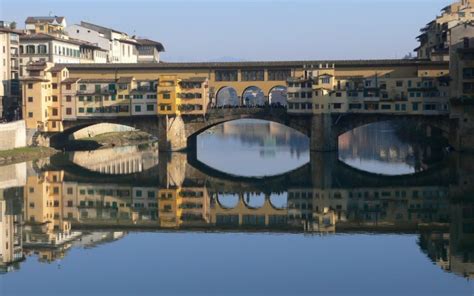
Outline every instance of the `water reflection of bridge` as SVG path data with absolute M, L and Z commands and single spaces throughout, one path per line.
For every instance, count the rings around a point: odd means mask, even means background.
M 18 186 L 19 209 L 2 212 L 2 229 L 15 230 L 22 238 L 23 250 L 37 252 L 47 261 L 62 257 L 78 238 L 100 231 L 107 231 L 110 240 L 127 230 L 162 230 L 288 232 L 323 233 L 368 231 L 389 233 L 400 232 L 422 233 L 421 248 L 426 251 L 430 258 L 449 270 L 458 270 L 461 275 L 472 276 L 472 260 L 463 263 L 458 259 L 471 256 L 470 248 L 466 248 L 473 239 L 469 233 L 470 225 L 474 225 L 470 203 L 453 204 L 451 200 L 465 197 L 466 193 L 473 192 L 471 183 L 474 172 L 468 159 L 459 160 L 455 158 L 434 172 L 429 171 L 415 176 L 387 177 L 366 174 L 343 165 L 327 157 L 313 157 L 310 164 L 284 175 L 258 179 L 241 178 L 214 171 L 210 172 L 186 154 L 161 155 L 157 166 L 141 173 L 128 175 L 107 175 L 73 165 L 70 158 L 53 158 L 43 171 L 35 174 L 31 169 L 24 186 Z M 5 224 L 12 215 L 24 221 L 19 224 Z M 449 255 L 440 257 L 438 252 L 447 250 Z

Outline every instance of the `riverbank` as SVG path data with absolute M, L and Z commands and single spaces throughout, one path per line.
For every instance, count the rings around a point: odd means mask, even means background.
M 0 151 L 0 166 L 11 164 L 28 161 L 34 160 L 42 158 L 49 157 L 57 153 L 58 151 L 52 148 L 44 147 L 24 147 L 20 148 L 16 148 L 16 149 Z
M 148 134 L 143 132 L 137 131 L 130 131 L 128 132 L 113 132 L 97 135 L 93 137 L 84 138 L 73 140 L 68 143 L 65 148 L 66 151 L 77 151 L 90 150 L 103 149 L 124 146 L 138 145 L 146 143 L 150 143 L 156 140 Z

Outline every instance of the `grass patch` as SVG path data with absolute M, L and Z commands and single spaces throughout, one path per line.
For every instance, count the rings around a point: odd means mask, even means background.
M 51 148 L 45 147 L 24 147 L 20 148 L 17 148 L 9 150 L 0 151 L 0 165 L 20 162 L 38 159 L 50 156 L 56 153 L 57 151 Z

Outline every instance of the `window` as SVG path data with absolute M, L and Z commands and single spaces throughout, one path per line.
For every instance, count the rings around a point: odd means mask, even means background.
M 403 81 L 396 81 L 396 87 L 403 87 Z
M 28 83 L 28 89 L 33 89 L 33 84 L 32 83 Z
M 87 96 L 87 100 L 88 102 L 92 102 L 93 98 L 92 96 Z
M 419 103 L 412 103 L 412 107 L 413 111 L 418 111 L 419 107 Z
M 69 83 L 67 84 L 66 85 L 66 90 L 71 90 L 71 84 Z
M 58 109 L 57 108 L 53 108 L 52 111 L 52 115 L 54 116 L 58 116 Z
M 99 85 L 95 85 L 95 90 L 96 92 L 100 92 L 101 90 L 101 86 Z
M 33 97 L 28 97 L 28 102 L 32 103 L 33 101 Z
M 163 93 L 163 99 L 170 99 L 171 97 L 171 95 L 168 91 L 167 93 Z
M 87 113 L 93 113 L 93 108 L 91 107 L 89 107 L 85 110 L 87 110 Z
M 329 77 L 325 77 L 321 78 L 321 83 L 324 84 L 329 84 L 331 82 L 331 78 Z
M 26 49 L 27 54 L 35 54 L 35 46 L 33 45 L 28 45 L 27 44 Z
M 72 100 L 71 96 L 66 96 L 66 102 L 71 102 Z
M 87 88 L 88 87 L 84 84 L 81 84 L 79 88 L 81 91 L 85 91 Z
M 135 112 L 141 112 L 141 106 L 140 105 L 136 105 L 135 108 Z
M 80 96 L 78 97 L 79 101 L 84 101 L 84 96 Z
M 241 75 L 242 73 L 242 81 L 264 81 L 264 70 L 242 70 Z
M 333 106 L 334 109 L 341 109 L 342 105 L 341 103 L 334 103 Z
M 469 39 L 470 38 L 463 38 L 463 44 L 464 48 L 469 48 L 469 42 L 470 44 Z
M 147 111 L 154 111 L 154 105 L 147 105 Z
M 287 69 L 282 69 L 280 70 L 268 70 L 268 80 L 273 81 L 287 81 L 287 80 L 291 75 L 291 70 Z
M 52 96 L 52 98 L 53 102 L 57 102 L 58 101 L 58 97 L 56 96 Z
M 381 107 L 382 110 L 391 110 L 391 105 L 387 104 L 382 104 Z
M 236 70 L 216 70 L 215 73 L 215 80 L 218 81 L 237 81 L 238 79 L 238 71 Z
M 119 84 L 119 89 L 122 90 L 127 90 L 128 89 L 128 85 L 126 84 Z
M 28 115 L 29 118 L 33 118 L 33 112 L 29 112 Z
M 70 108 L 66 108 L 66 115 L 72 115 L 72 109 Z

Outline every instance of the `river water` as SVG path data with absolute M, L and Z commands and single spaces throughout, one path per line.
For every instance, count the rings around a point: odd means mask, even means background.
M 354 130 L 339 138 L 339 154 L 310 152 L 307 137 L 277 124 L 261 121 L 243 120 L 217 126 L 198 136 L 197 153 L 158 153 L 156 145 L 144 145 L 56 155 L 48 159 L 0 167 L 0 295 L 326 295 L 473 295 L 474 270 L 474 156 L 447 154 L 441 145 L 419 137 L 392 123 L 379 123 Z

